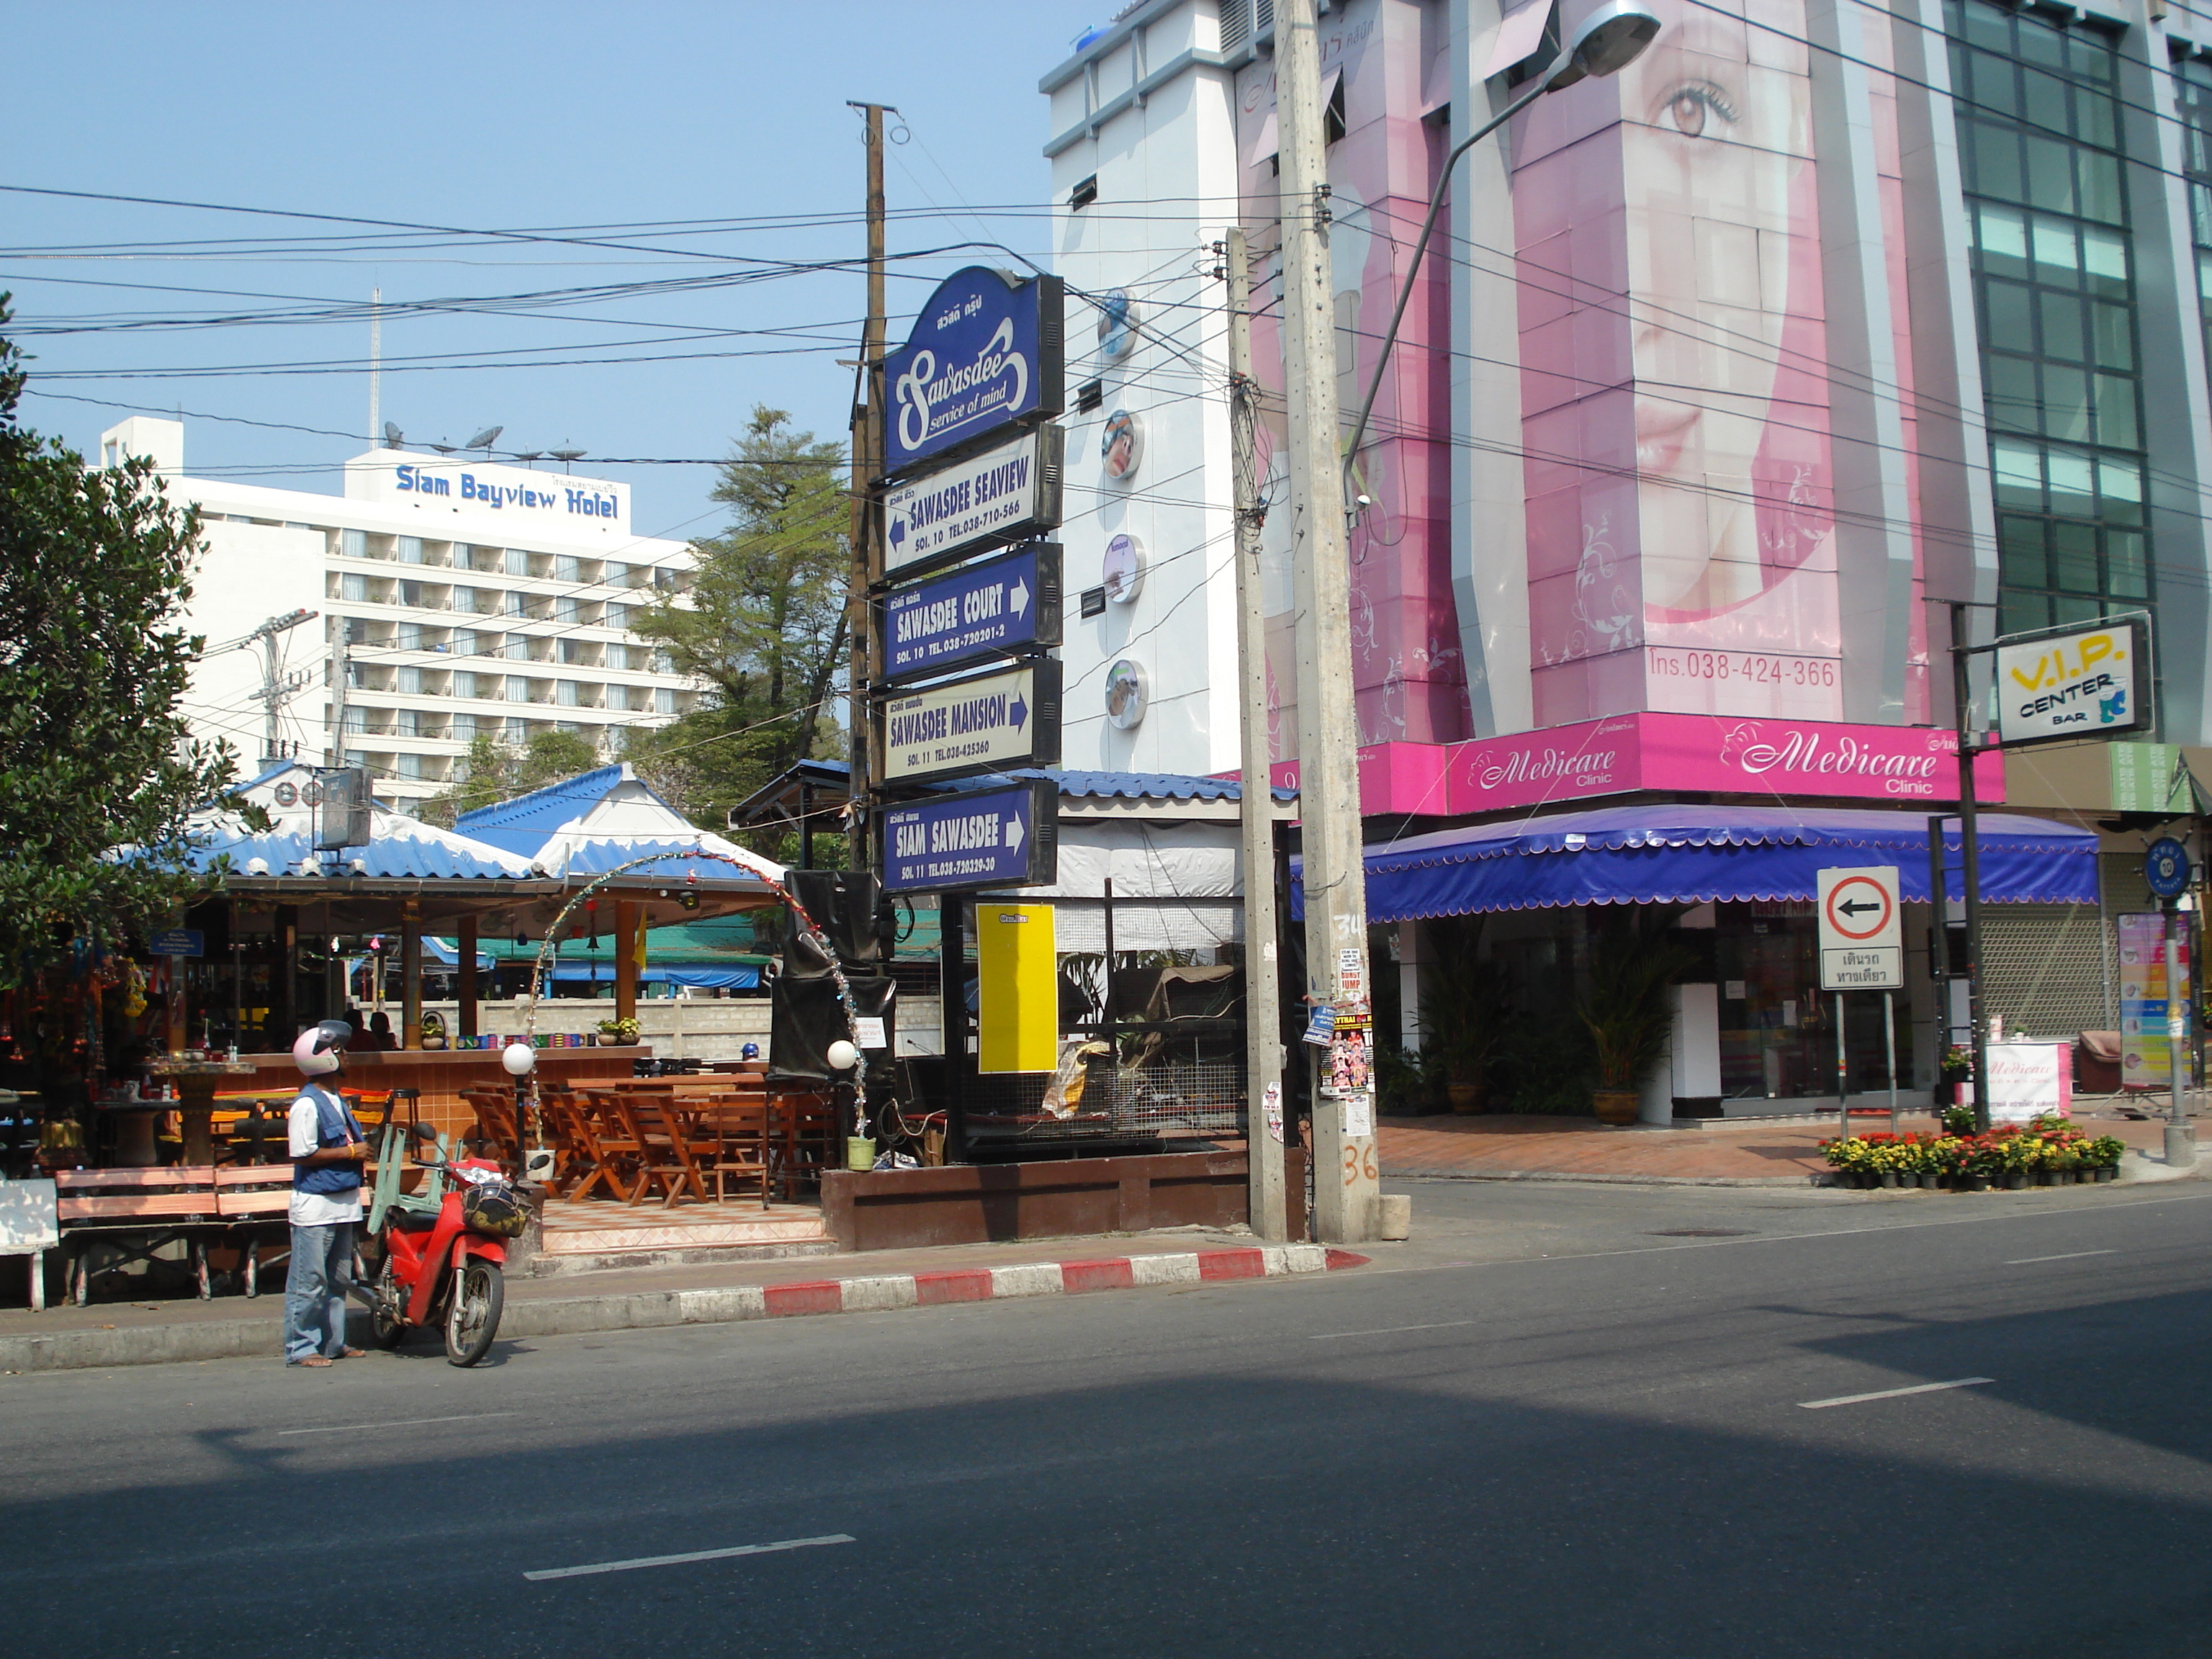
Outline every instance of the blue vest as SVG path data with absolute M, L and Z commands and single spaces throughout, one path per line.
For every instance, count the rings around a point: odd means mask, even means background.
M 302 1097 L 314 1100 L 318 1115 L 318 1150 L 340 1148 L 363 1139 L 362 1133 L 356 1119 L 342 1101 L 316 1084 L 303 1085 Z M 361 1166 L 349 1162 L 311 1167 L 295 1164 L 293 1184 L 295 1191 L 333 1196 L 358 1192 L 362 1184 Z

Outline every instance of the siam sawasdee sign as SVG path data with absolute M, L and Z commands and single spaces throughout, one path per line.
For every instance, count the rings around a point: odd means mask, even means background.
M 885 470 L 892 477 L 927 459 L 952 452 L 1025 419 L 1054 416 L 1064 409 L 1064 292 L 1060 278 L 1044 275 L 1020 283 L 997 270 L 975 265 L 956 272 L 938 287 L 920 311 L 907 343 L 885 359 L 884 374 L 886 402 Z
M 883 814 L 884 887 L 886 891 L 938 891 L 1049 884 L 1056 880 L 1056 787 L 1041 780 L 1013 788 L 954 795 L 890 808 Z
M 884 595 L 881 631 L 884 681 L 896 683 L 933 674 L 990 656 L 1059 645 L 1061 639 L 1061 549 L 1056 544 L 1035 544 L 1015 551 Z

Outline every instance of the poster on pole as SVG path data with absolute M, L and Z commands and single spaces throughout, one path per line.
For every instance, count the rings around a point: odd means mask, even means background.
M 1819 893 L 1818 916 L 1821 989 L 1833 991 L 1856 989 L 1893 990 L 1903 987 L 1902 939 L 1899 899 L 1899 872 L 1895 866 L 1823 869 L 1818 872 Z
M 2172 1086 L 2169 1018 L 2177 1011 L 2181 1018 L 2185 1052 L 2192 1042 L 2192 975 L 2186 932 L 2178 940 L 2179 995 L 2178 1011 L 2169 999 L 2165 915 L 2154 914 L 2121 915 L 2117 920 L 2119 962 L 2118 977 L 2122 1089 L 2138 1091 L 2166 1091 Z

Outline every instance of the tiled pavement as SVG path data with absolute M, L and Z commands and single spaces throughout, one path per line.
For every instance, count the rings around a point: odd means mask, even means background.
M 1506 1115 L 1382 1118 L 1379 1127 L 1381 1167 L 1385 1177 L 1425 1176 L 1468 1178 L 1801 1185 L 1827 1169 L 1818 1146 L 1837 1134 L 1837 1121 L 1832 1114 L 1823 1118 L 1752 1123 L 1735 1129 L 1670 1129 L 1648 1126 L 1605 1127 L 1589 1118 Z M 2104 1116 L 2077 1108 L 2076 1117 L 2119 1138 L 2136 1150 L 2162 1156 L 2164 1123 Z M 1888 1128 L 1888 1115 L 1853 1108 L 1851 1127 L 1856 1133 Z M 1926 1133 L 1936 1126 L 1929 1115 L 1903 1114 L 1899 1128 Z

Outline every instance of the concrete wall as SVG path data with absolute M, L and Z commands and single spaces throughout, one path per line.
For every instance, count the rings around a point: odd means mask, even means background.
M 636 1007 L 642 1041 L 659 1057 L 736 1060 L 746 1042 L 757 1042 L 763 1056 L 769 1054 L 771 1005 L 768 998 L 641 1000 Z M 939 1009 L 934 994 L 902 995 L 898 1010 L 897 1044 L 900 1054 L 933 1054 L 940 1051 Z M 541 1033 L 585 1033 L 595 1030 L 598 1020 L 613 1017 L 611 1002 L 556 998 L 539 1004 L 537 1028 Z M 527 999 L 478 1002 L 477 1030 L 485 1034 L 517 1035 L 526 1030 Z M 424 1008 L 440 1013 L 450 1031 L 456 1027 L 457 1004 L 426 1001 Z

